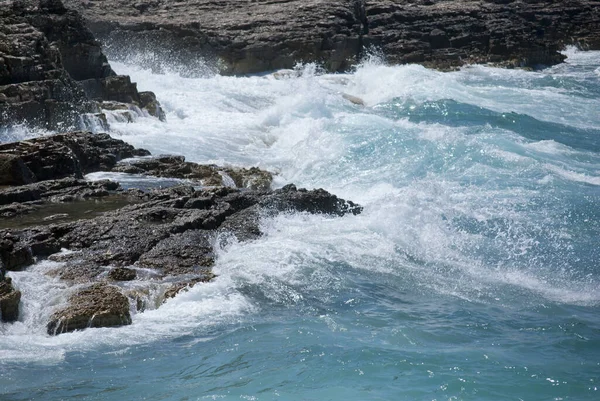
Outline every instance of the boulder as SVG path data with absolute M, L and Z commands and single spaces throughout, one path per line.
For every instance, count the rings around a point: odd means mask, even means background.
M 21 292 L 17 290 L 12 286 L 12 282 L 10 278 L 0 277 L 3 280 L 0 280 L 0 321 L 7 322 L 13 322 L 18 320 L 19 312 L 19 305 L 21 297 Z
M 6 154 L 0 153 L 0 185 L 22 185 L 31 183 L 35 181 L 35 176 L 18 155 Z
M 131 324 L 131 319 L 128 298 L 122 294 L 118 287 L 108 285 L 100 283 L 96 283 L 78 291 L 69 298 L 68 306 L 65 307 L 53 313 L 47 326 L 47 330 L 48 334 L 53 335 L 84 329 L 90 327 L 111 327 L 127 325 Z

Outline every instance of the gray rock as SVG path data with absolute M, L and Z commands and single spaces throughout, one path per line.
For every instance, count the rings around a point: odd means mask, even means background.
M 17 290 L 12 286 L 12 282 L 10 278 L 4 278 L 3 275 L 0 279 L 0 321 L 11 322 L 18 320 L 19 312 L 19 305 L 21 297 L 21 292 Z
M 18 123 L 58 130 L 80 129 L 81 124 L 80 115 L 98 112 L 97 103 L 91 100 L 121 100 L 144 108 L 136 87 L 126 76 L 117 76 L 110 66 L 100 46 L 77 12 L 66 8 L 60 0 L 16 0 L 3 2 L 0 8 L 0 127 Z M 160 104 L 156 101 L 150 105 L 150 113 L 161 115 Z
M 160 69 L 156 58 L 186 64 L 191 72 L 205 72 L 204 62 L 226 74 L 242 74 L 293 68 L 297 62 L 318 62 L 331 71 L 341 71 L 356 63 L 367 50 L 376 46 L 391 63 L 418 63 L 441 69 L 450 69 L 464 64 L 491 62 L 510 67 L 519 66 L 551 65 L 562 61 L 564 57 L 558 51 L 570 43 L 584 49 L 600 49 L 600 8 L 596 0 L 572 0 L 559 2 L 547 0 L 416 0 L 410 1 L 388 0 L 284 0 L 275 2 L 257 1 L 252 2 L 195 0 L 140 2 L 136 0 L 109 0 L 101 2 L 82 0 L 65 0 L 65 4 L 80 11 L 97 37 L 108 45 L 111 58 L 127 58 L 132 53 L 140 56 L 141 62 L 154 69 Z
M 363 208 L 320 189 L 310 191 L 290 185 L 278 190 L 270 190 L 271 174 L 258 169 L 225 169 L 188 163 L 180 156 L 160 156 L 155 158 L 145 158 L 133 163 L 142 171 L 159 175 L 173 174 L 180 177 L 220 177 L 215 186 L 198 189 L 191 186 L 181 186 L 147 191 L 133 190 L 117 192 L 118 184 L 108 181 L 91 183 L 75 178 L 44 181 L 0 190 L 0 204 L 45 206 L 50 202 L 69 200 L 87 196 L 104 196 L 109 193 L 123 200 L 117 208 L 98 214 L 90 214 L 76 221 L 60 222 L 66 213 L 58 213 L 53 209 L 48 222 L 43 217 L 17 229 L 0 229 L 0 247 L 1 277 L 6 271 L 23 269 L 38 259 L 47 257 L 62 264 L 49 274 L 72 283 L 95 284 L 71 297 L 68 307 L 55 313 L 48 324 L 48 333 L 55 334 L 90 327 L 102 327 L 127 324 L 130 318 L 123 299 L 127 300 L 118 290 L 105 284 L 106 278 L 117 281 L 132 280 L 171 283 L 165 297 L 173 296 L 178 292 L 197 283 L 208 281 L 215 276 L 211 271 L 215 257 L 214 245 L 220 234 L 232 234 L 242 241 L 260 237 L 260 216 L 292 211 L 329 214 L 335 216 L 360 213 Z M 76 133 L 49 137 L 51 142 L 58 141 L 65 146 L 46 146 L 43 160 L 54 160 L 54 153 L 69 149 L 81 171 L 109 166 L 98 162 L 108 150 L 111 155 L 134 151 L 109 137 Z M 221 175 L 230 174 L 235 185 L 261 188 L 253 189 L 222 186 Z M 35 148 L 30 142 L 10 145 L 12 150 Z M 33 172 L 46 166 L 27 163 L 28 158 L 25 163 Z M 138 295 L 135 302 L 141 311 L 145 302 Z M 71 147 L 64 145 L 77 138 L 77 146 Z M 146 270 L 140 277 L 132 267 Z M 69 249 L 71 253 L 58 253 L 62 249 Z M 75 202 L 69 207 L 75 209 Z
M 65 134 L 59 134 L 13 143 L 0 144 L 0 164 L 3 160 L 7 161 L 0 165 L 0 172 L 7 171 L 0 175 L 0 185 L 6 185 L 39 181 L 69 177 L 82 178 L 84 174 L 102 170 L 110 170 L 119 160 L 136 156 L 150 155 L 148 151 L 136 148 L 120 140 L 114 139 L 106 134 L 93 134 L 89 132 L 72 132 Z M 6 164 L 6 168 L 1 167 Z
M 110 327 L 121 326 L 131 324 L 131 318 L 129 308 L 129 302 L 126 296 L 123 295 L 117 287 L 111 286 L 105 284 L 97 283 L 78 291 L 70 297 L 68 306 L 53 313 L 47 326 L 47 330 L 48 334 L 53 335 L 84 329 L 90 327 Z

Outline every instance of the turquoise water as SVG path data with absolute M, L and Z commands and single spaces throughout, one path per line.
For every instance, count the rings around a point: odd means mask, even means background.
M 167 124 L 140 116 L 134 125 L 112 119 L 111 134 L 156 153 L 180 153 L 192 161 L 261 167 L 277 173 L 276 187 L 292 181 L 299 186 L 324 188 L 365 206 L 363 215 L 338 218 L 300 214 L 283 215 L 263 221 L 264 237 L 254 242 L 232 244 L 218 251 L 215 282 L 195 287 L 159 308 L 134 315 L 131 327 L 96 329 L 50 337 L 45 335 L 44 320 L 61 301 L 63 284 L 44 275 L 54 262 L 42 262 L 27 271 L 11 274 L 24 295 L 20 322 L 0 325 L 0 400 L 273 400 L 599 400 L 600 391 L 600 53 L 568 51 L 567 63 L 539 72 L 473 67 L 446 74 L 411 65 L 390 67 L 373 60 L 347 75 L 326 75 L 309 64 L 283 80 L 270 76 L 239 78 L 225 77 L 183 78 L 173 72 L 157 75 L 128 64 L 113 63 L 118 72 L 130 74 L 142 90 L 154 90 L 167 112 Z M 10 131 L 11 139 L 39 134 L 22 129 Z M 365 106 L 352 104 L 343 98 L 344 92 L 363 99 Z

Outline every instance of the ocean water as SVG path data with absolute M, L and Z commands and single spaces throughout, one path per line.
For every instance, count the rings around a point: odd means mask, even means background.
M 177 153 L 197 162 L 260 167 L 276 173 L 275 187 L 292 182 L 301 187 L 320 187 L 364 205 L 364 214 L 340 218 L 296 213 L 263 220 L 263 238 L 218 249 L 214 282 L 196 286 L 158 308 L 134 315 L 131 327 L 87 330 L 53 337 L 45 335 L 45 320 L 64 299 L 64 284 L 44 275 L 54 262 L 43 261 L 26 271 L 10 273 L 23 295 L 20 322 L 0 325 L 0 400 L 455 400 L 600 400 L 600 369 L 600 52 L 567 51 L 567 63 L 536 72 L 475 66 L 444 74 L 413 65 L 391 66 L 369 59 L 350 74 L 325 75 L 314 65 L 301 66 L 287 74 L 244 77 L 202 76 L 187 79 L 165 66 L 160 74 L 138 68 L 135 63 L 112 63 L 116 72 L 130 74 L 141 90 L 154 90 L 166 111 L 167 123 L 138 115 L 133 125 L 110 115 L 112 135 L 156 153 Z M 45 133 L 15 128 L 4 134 L 3 141 Z M 362 98 L 363 106 L 346 100 L 344 94 Z

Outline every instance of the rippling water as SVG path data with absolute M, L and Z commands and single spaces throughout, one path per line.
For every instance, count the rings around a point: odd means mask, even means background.
M 338 218 L 300 214 L 283 215 L 263 221 L 265 236 L 255 242 L 235 243 L 218 251 L 215 282 L 197 286 L 154 310 L 134 315 L 131 327 L 89 330 L 52 337 L 45 335 L 44 321 L 60 301 L 62 284 L 43 275 L 53 263 L 42 262 L 27 271 L 10 274 L 24 295 L 20 322 L 0 326 L 0 400 L 199 400 L 203 399 L 304 400 L 599 400 L 600 391 L 600 53 L 568 51 L 568 62 L 537 73 L 476 66 L 445 74 L 413 65 L 389 67 L 372 60 L 348 75 L 326 75 L 310 64 L 278 80 L 273 76 L 184 78 L 174 73 L 155 74 L 124 63 L 112 63 L 116 71 L 131 75 L 141 90 L 154 90 L 166 111 L 168 123 L 141 117 L 134 124 L 112 121 L 110 134 L 156 153 L 183 153 L 190 161 L 260 167 L 277 173 L 276 187 L 291 182 L 307 187 L 321 187 L 365 206 L 363 215 Z M 41 134 L 13 129 L 3 141 Z M 344 93 L 361 98 L 365 106 L 349 103 Z

